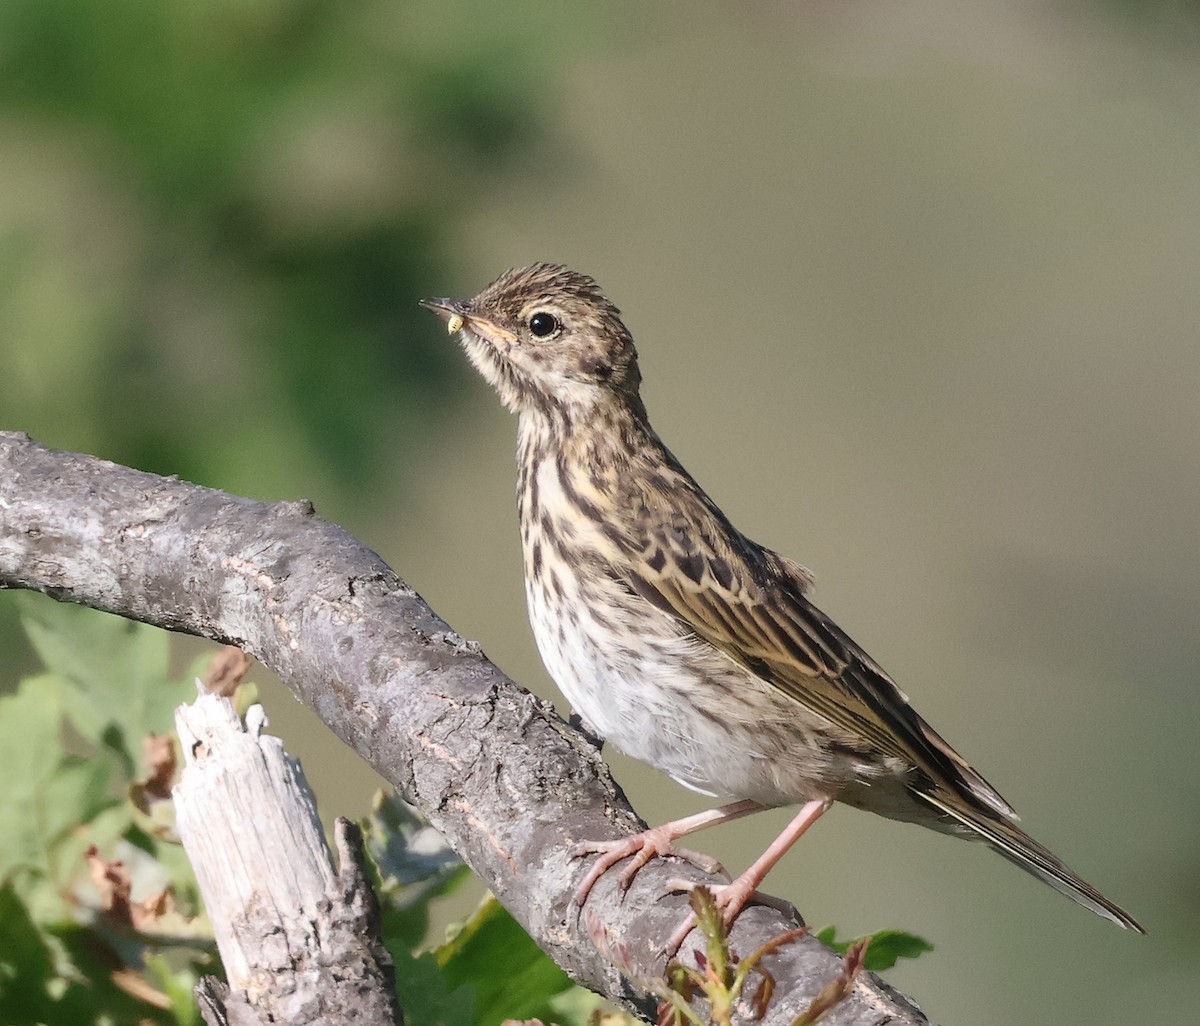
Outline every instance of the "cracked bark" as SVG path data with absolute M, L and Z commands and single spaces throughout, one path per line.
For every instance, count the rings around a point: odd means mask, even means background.
M 684 895 L 663 896 L 670 878 L 718 882 L 678 859 L 655 860 L 640 873 L 622 902 L 610 873 L 598 883 L 580 916 L 570 898 L 588 863 L 568 854 L 574 841 L 619 838 L 642 826 L 591 743 L 557 716 L 551 706 L 520 688 L 450 628 L 375 554 L 335 525 L 319 520 L 308 502 L 262 503 L 124 467 L 85 455 L 48 449 L 19 434 L 0 433 L 0 587 L 27 588 L 162 627 L 236 645 L 269 667 L 347 743 L 426 815 L 539 944 L 578 982 L 644 1015 L 654 1003 L 643 981 L 662 975 L 661 946 L 687 909 Z M 778 989 L 763 1023 L 790 1023 L 841 969 L 840 958 L 809 937 L 770 958 Z M 871 974 L 861 975 L 851 996 L 822 1021 L 837 1025 L 926 1023 L 917 1006 Z M 753 906 L 740 916 L 731 934 L 734 950 L 750 952 L 792 924 L 774 909 Z M 622 972 L 611 959 L 614 950 L 628 963 Z
M 207 1026 L 265 1026 L 272 1023 L 312 1026 L 353 1021 L 358 1026 L 396 1026 L 404 1021 L 396 1000 L 393 964 L 380 939 L 380 910 L 368 880 L 361 830 L 340 817 L 333 826 L 339 864 L 336 868 L 300 764 L 288 757 L 279 739 L 261 731 L 266 715 L 260 706 L 251 707 L 244 725 L 229 700 L 207 693 L 176 710 L 176 724 L 187 765 L 172 792 L 180 838 L 192 863 L 229 983 L 204 977 L 194 990 Z

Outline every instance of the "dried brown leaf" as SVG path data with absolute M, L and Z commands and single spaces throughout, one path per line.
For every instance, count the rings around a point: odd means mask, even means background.
M 226 646 L 211 658 L 202 682 L 206 692 L 223 697 L 231 697 L 250 669 L 251 661 L 240 649 L 234 646 Z

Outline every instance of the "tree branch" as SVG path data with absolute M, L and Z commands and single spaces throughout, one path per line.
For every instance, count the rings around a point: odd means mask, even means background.
M 126 468 L 90 456 L 48 449 L 19 434 L 0 433 L 0 587 L 27 588 L 155 625 L 237 645 L 269 667 L 342 738 L 421 810 L 542 947 L 578 982 L 644 1014 L 653 1002 L 643 982 L 663 973 L 662 945 L 687 910 L 683 895 L 664 896 L 671 877 L 716 883 L 692 866 L 674 859 L 655 860 L 639 874 L 622 902 L 612 873 L 598 882 L 581 917 L 570 899 L 588 864 L 569 855 L 573 842 L 623 837 L 641 826 L 592 744 L 556 716 L 551 707 L 520 688 L 445 624 L 380 558 L 335 525 L 319 520 L 308 502 L 266 504 Z M 807 936 L 772 955 L 771 971 L 780 986 L 763 1023 L 790 1023 L 841 970 L 841 958 Z M 851 995 L 823 1021 L 833 1024 L 924 1024 L 920 1010 L 876 977 L 862 973 Z M 734 950 L 750 952 L 792 924 L 772 908 L 755 906 L 741 914 L 731 934 Z M 627 965 L 620 972 L 611 957 L 618 950 Z

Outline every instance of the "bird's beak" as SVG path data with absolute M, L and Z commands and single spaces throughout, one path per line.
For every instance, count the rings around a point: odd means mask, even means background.
M 516 336 L 486 319 L 471 313 L 466 302 L 445 298 L 422 299 L 419 305 L 435 313 L 446 321 L 448 333 L 452 335 L 464 328 L 479 336 L 490 339 L 502 339 L 510 343 L 516 341 Z
M 445 298 L 432 298 L 420 300 L 419 305 L 433 312 L 446 320 L 448 333 L 453 335 L 463 327 L 466 316 L 465 306 L 461 302 Z

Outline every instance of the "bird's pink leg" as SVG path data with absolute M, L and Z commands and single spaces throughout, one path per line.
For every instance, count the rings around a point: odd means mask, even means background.
M 821 799 L 808 802 L 758 859 L 731 884 L 711 888 L 716 903 L 728 927 L 752 898 L 768 873 L 789 849 L 832 804 L 830 800 Z M 668 955 L 674 955 L 695 925 L 695 915 L 690 915 L 669 940 L 666 949 Z
M 621 872 L 618 883 L 621 891 L 627 890 L 636 874 L 655 856 L 678 855 L 709 873 L 725 873 L 719 863 L 708 856 L 673 847 L 676 840 L 711 825 L 736 819 L 763 810 L 764 806 L 755 801 L 746 799 L 664 824 L 620 840 L 600 842 L 580 842 L 573 847 L 572 854 L 601 853 L 575 892 L 575 904 L 582 906 L 591 890 L 602 875 L 623 859 L 633 855 L 632 863 Z

